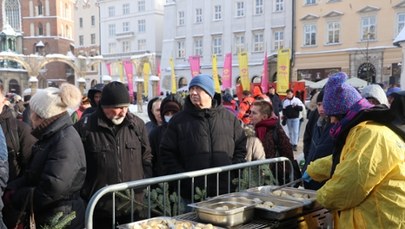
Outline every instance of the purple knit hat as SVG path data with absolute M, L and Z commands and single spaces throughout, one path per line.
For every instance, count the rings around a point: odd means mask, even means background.
M 330 77 L 327 82 L 324 89 L 325 90 L 324 95 L 323 101 L 323 105 L 325 113 L 329 116 L 334 116 L 343 115 L 347 113 L 353 105 L 362 99 L 362 97 L 358 91 L 353 87 L 345 82 L 348 78 L 345 72 L 338 72 Z

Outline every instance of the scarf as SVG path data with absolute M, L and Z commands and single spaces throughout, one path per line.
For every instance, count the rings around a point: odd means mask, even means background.
M 269 128 L 277 126 L 278 120 L 277 116 L 273 116 L 271 117 L 263 120 L 259 122 L 255 125 L 255 129 L 257 137 L 263 142 L 264 142 L 265 137 L 266 133 Z
M 39 125 L 39 126 L 32 130 L 31 134 L 38 139 L 40 139 L 43 133 L 44 133 L 48 126 L 49 126 L 54 122 L 67 113 L 67 111 L 66 111 L 54 116 L 47 119 L 44 119 Z

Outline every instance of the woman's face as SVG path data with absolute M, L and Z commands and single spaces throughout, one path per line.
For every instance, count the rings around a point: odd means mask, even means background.
M 32 126 L 34 130 L 36 128 L 42 123 L 43 119 L 36 114 L 35 112 L 31 111 L 30 117 Z
M 253 105 L 251 108 L 250 118 L 253 125 L 255 125 L 259 122 L 263 120 L 268 118 L 269 117 L 265 114 L 262 114 L 260 110 L 260 107 Z

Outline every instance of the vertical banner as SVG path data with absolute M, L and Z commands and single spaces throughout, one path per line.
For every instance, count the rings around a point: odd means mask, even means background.
M 232 53 L 227 53 L 225 56 L 224 63 L 222 79 L 222 89 L 224 90 L 232 87 Z
M 118 72 L 119 72 L 120 80 L 123 84 L 124 82 L 124 69 L 123 62 L 117 62 Z
M 214 88 L 216 93 L 221 93 L 220 85 L 219 80 L 217 66 L 217 59 L 216 55 L 212 55 L 212 71 L 214 84 Z
M 144 95 L 147 96 L 148 96 L 149 80 L 150 70 L 150 66 L 149 62 L 145 62 L 143 66 L 143 71 L 144 87 Z
M 248 57 L 247 52 L 239 52 L 238 55 L 239 66 L 240 72 L 241 82 L 243 90 L 247 90 L 250 91 L 250 82 L 248 68 Z
M 127 60 L 123 62 L 123 64 L 125 71 L 127 79 L 129 93 L 131 97 L 132 98 L 134 94 L 133 81 L 133 63 L 131 61 Z
M 200 72 L 200 56 L 190 56 L 189 59 L 190 68 L 191 72 L 192 78 L 199 74 Z
M 290 57 L 290 49 L 280 49 L 278 50 L 277 63 L 277 86 L 276 90 L 279 95 L 286 95 L 286 90 L 289 89 L 289 85 Z
M 160 61 L 157 60 L 157 75 L 159 79 L 159 81 L 157 85 L 157 95 L 160 95 L 161 91 L 160 85 L 161 73 L 160 65 Z
M 111 63 L 106 63 L 106 65 L 107 71 L 109 76 L 111 76 L 111 72 L 112 74 L 111 69 Z
M 170 58 L 169 63 L 170 61 L 171 73 L 171 92 L 172 94 L 176 94 L 177 92 L 176 82 L 176 78 L 175 74 L 174 65 L 173 58 Z
M 264 94 L 268 93 L 269 74 L 268 69 L 268 61 L 267 52 L 266 50 L 265 54 L 263 66 L 263 71 L 261 79 L 261 87 L 262 91 Z

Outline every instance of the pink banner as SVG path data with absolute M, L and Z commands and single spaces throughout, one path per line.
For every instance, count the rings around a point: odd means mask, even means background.
M 133 63 L 131 61 L 127 60 L 128 61 L 124 61 L 123 63 L 127 78 L 128 88 L 130 96 L 133 97 L 133 67 Z
M 224 63 L 222 81 L 222 90 L 233 87 L 232 86 L 232 53 L 227 53 L 225 56 Z
M 192 76 L 193 77 L 194 77 L 199 74 L 200 74 L 200 56 L 190 56 L 189 59 L 190 68 Z
M 108 72 L 108 75 L 111 76 L 111 63 L 106 63 L 106 67 Z
M 263 66 L 263 72 L 261 80 L 261 87 L 262 91 L 264 94 L 268 92 L 269 75 L 268 70 L 268 61 L 267 52 L 265 52 L 265 54 Z

